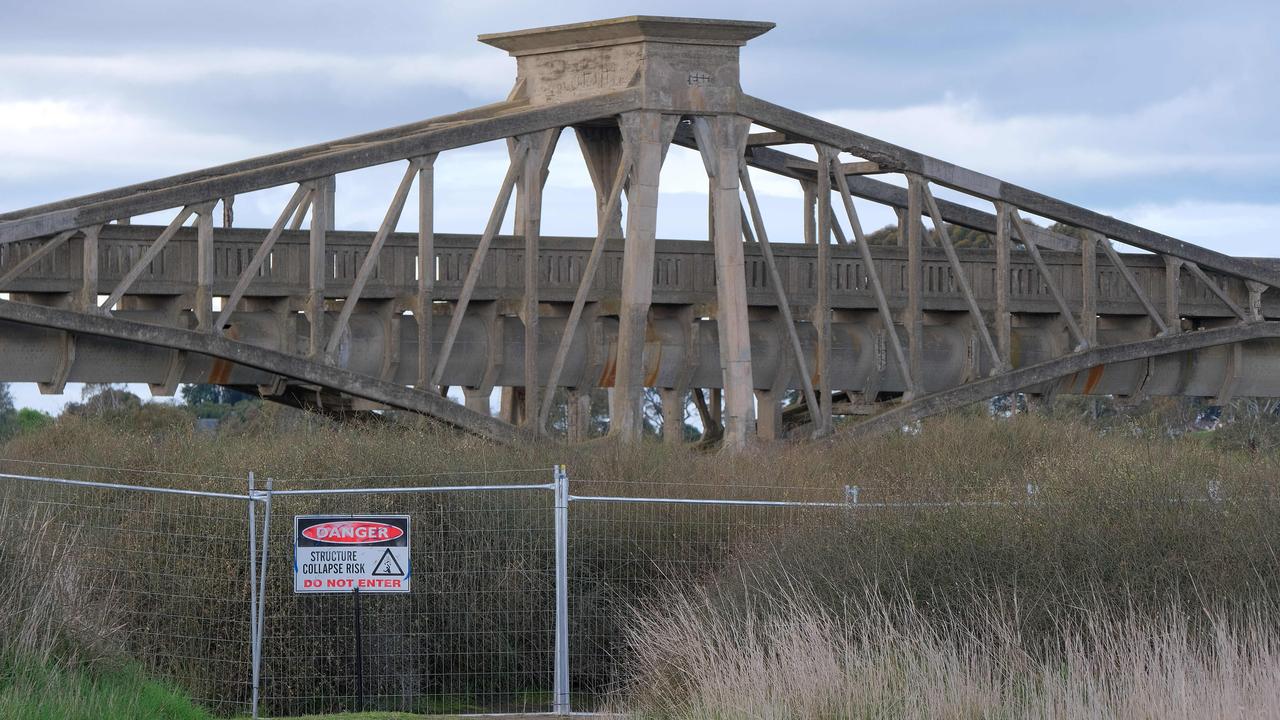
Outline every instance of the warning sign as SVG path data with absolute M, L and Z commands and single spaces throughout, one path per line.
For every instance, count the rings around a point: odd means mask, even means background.
M 361 593 L 402 593 L 410 591 L 410 567 L 409 558 L 410 520 L 408 516 L 371 515 L 367 516 L 295 516 L 294 593 L 349 593 L 358 588 Z

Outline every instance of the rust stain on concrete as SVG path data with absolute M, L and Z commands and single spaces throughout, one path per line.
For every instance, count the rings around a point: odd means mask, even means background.
M 1100 365 L 1094 367 L 1089 370 L 1082 392 L 1084 394 L 1091 394 L 1100 381 L 1104 371 L 1104 366 Z
M 656 351 L 652 355 L 646 354 L 651 360 L 645 376 L 644 387 L 652 387 L 656 385 L 658 375 L 661 363 L 663 348 L 660 343 L 655 343 Z
M 598 384 L 601 387 L 614 387 L 616 379 L 616 347 L 615 351 L 610 353 L 604 364 Z
M 227 384 L 230 379 L 230 375 L 235 363 L 219 358 L 213 361 L 208 378 L 209 384 Z M 236 326 L 232 325 L 226 329 L 225 335 L 228 339 L 239 340 L 238 330 Z

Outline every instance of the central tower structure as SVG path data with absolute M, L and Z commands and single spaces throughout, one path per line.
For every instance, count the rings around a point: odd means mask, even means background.
M 739 191 L 739 169 L 751 122 L 737 114 L 740 46 L 774 27 L 773 23 L 639 16 L 479 36 L 481 41 L 507 51 L 517 59 L 517 80 L 510 99 L 535 105 L 553 105 L 614 92 L 639 92 L 641 108 L 620 114 L 616 121 L 574 127 L 596 191 L 600 232 L 606 237 L 625 237 L 621 296 L 617 305 L 618 328 L 611 409 L 611 432 L 625 438 L 637 438 L 641 428 L 642 389 L 660 350 L 656 345 L 646 352 L 646 333 L 651 311 L 659 174 L 672 138 L 683 123 L 695 137 L 709 176 L 709 237 L 715 248 L 717 280 L 717 328 L 724 393 L 725 445 L 741 448 L 754 432 L 755 418 Z M 537 221 L 519 210 L 542 189 L 517 185 L 516 235 L 535 236 L 528 224 Z M 663 388 L 664 413 L 683 406 L 684 388 Z M 615 179 L 622 179 L 627 201 L 626 228 L 622 229 Z M 526 328 L 535 320 L 536 307 L 524 312 Z M 526 388 L 526 413 L 533 411 Z
M 644 109 L 672 113 L 735 113 L 739 90 L 739 47 L 774 27 L 773 23 L 759 22 L 636 16 L 478 36 L 480 41 L 507 51 L 517 59 L 517 79 L 513 96 L 535 104 L 553 104 L 633 88 L 641 88 Z

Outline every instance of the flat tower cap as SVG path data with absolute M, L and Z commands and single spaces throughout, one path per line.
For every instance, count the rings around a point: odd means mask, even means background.
M 499 33 L 478 35 L 478 40 L 518 56 L 641 42 L 721 46 L 739 46 L 775 27 L 773 22 L 646 16 L 630 16 L 617 18 Z

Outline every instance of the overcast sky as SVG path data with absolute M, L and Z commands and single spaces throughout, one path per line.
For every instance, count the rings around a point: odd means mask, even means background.
M 514 79 L 514 60 L 474 39 L 483 33 L 641 13 L 774 21 L 778 27 L 747 45 L 742 54 L 742 86 L 749 93 L 1199 244 L 1234 254 L 1278 256 L 1272 236 L 1280 224 L 1280 90 L 1280 2 L 1162 2 L 983 3 L 858 0 L 850 3 L 678 2 L 360 2 L 226 0 L 215 4 L 44 0 L 6 6 L 0 30 L 0 212 L 451 112 L 503 99 Z M 479 232 L 506 164 L 506 148 L 496 144 L 442 155 L 437 165 L 437 228 L 443 231 Z M 585 234 L 594 229 L 590 187 L 573 139 L 565 134 L 549 180 L 543 232 Z M 705 235 L 705 177 L 692 154 L 673 152 L 663 176 L 659 233 L 667 238 Z M 338 224 L 371 229 L 380 220 L 402 168 L 391 166 L 339 177 Z M 790 183 L 761 181 L 770 236 L 781 242 L 798 232 L 799 193 Z M 269 225 L 290 191 L 286 189 L 246 196 L 236 206 L 238 225 Z M 40 397 L 32 386 L 14 386 L 19 403 L 57 410 L 68 398 Z M 877 228 L 891 217 L 867 207 L 864 224 Z

